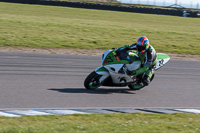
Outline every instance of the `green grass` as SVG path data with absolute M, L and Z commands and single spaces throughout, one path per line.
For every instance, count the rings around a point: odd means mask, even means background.
M 20 4 L 6 3 L 0 2 L 0 46 L 10 46 L 14 47 L 21 46 L 28 47 L 51 48 L 70 48 L 93 49 L 108 49 L 114 47 L 118 47 L 136 42 L 137 38 L 141 36 L 147 36 L 150 40 L 150 42 L 158 52 L 165 52 L 187 54 L 195 54 L 200 55 L 200 18 L 188 18 L 172 16 L 156 15 L 133 13 L 110 11 L 94 10 L 74 8 L 50 6 Z
M 50 116 L 25 116 L 17 118 L 12 118 L 0 117 L 0 133 L 76 133 L 80 132 L 93 133 L 200 133 L 200 115 L 196 114 L 183 113 L 175 114 L 144 114 L 140 113 L 126 114 L 121 114 L 115 113 L 117 114 L 101 114 L 79 115 L 68 115 L 60 116 L 56 115 Z

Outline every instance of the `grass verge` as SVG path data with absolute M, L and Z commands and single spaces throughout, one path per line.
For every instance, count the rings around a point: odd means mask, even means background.
M 185 54 L 193 54 L 200 55 L 199 50 L 200 52 L 200 27 L 199 18 L 186 18 L 174 16 L 155 15 L 123 12 L 83 9 L 63 7 L 49 6 L 33 5 L 21 4 L 5 3 L 1 2 L 0 5 L 0 46 L 10 46 L 15 47 L 19 46 L 28 47 L 51 48 L 69 48 L 92 49 L 108 49 L 134 43 L 141 36 L 146 36 L 150 39 L 150 43 L 155 47 L 158 52 L 178 53 Z
M 195 133 L 200 132 L 200 115 L 196 114 L 183 113 L 167 114 L 150 114 L 142 113 L 122 114 L 117 113 L 113 114 L 101 114 L 79 115 L 68 115 L 60 116 L 56 115 L 48 116 L 25 116 L 17 118 L 12 118 L 0 117 L 0 132 L 9 133 L 39 133 L 37 132 L 44 133 L 58 133 L 62 132 L 73 133 L 81 132 L 94 133 L 126 133 L 167 133 L 171 132 L 176 133 Z

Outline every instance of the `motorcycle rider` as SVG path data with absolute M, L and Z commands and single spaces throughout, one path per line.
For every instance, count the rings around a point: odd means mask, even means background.
M 137 57 L 135 57 L 141 61 L 141 68 L 140 68 L 136 70 L 131 71 L 127 70 L 127 74 L 130 75 L 140 75 L 141 77 L 138 83 L 136 83 L 140 86 L 148 86 L 151 81 L 151 79 L 154 73 L 154 68 L 156 65 L 157 61 L 157 57 L 155 49 L 150 45 L 149 40 L 147 37 L 143 36 L 137 40 L 137 42 L 131 45 L 126 45 L 123 47 L 127 50 L 136 50 L 137 52 Z

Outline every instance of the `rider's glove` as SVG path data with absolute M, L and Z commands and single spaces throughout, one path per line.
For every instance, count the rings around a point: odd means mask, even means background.
M 126 46 L 122 46 L 127 50 L 130 50 L 129 46 L 130 47 L 129 45 L 124 45 Z

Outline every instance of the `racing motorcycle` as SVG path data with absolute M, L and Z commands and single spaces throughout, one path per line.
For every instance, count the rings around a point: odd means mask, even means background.
M 127 70 L 131 71 L 136 70 L 140 68 L 142 64 L 140 60 L 137 58 L 138 56 L 136 51 L 128 51 L 121 47 L 122 48 L 115 49 L 111 49 L 107 50 L 102 54 L 101 59 L 102 66 L 97 68 L 87 76 L 84 82 L 85 89 L 94 90 L 101 86 L 122 87 L 128 86 L 131 90 L 138 90 L 146 86 L 139 86 L 139 88 L 137 84 L 138 82 L 142 77 L 142 75 L 135 75 L 131 76 L 127 74 Z M 170 60 L 170 58 L 167 54 L 161 53 L 157 53 L 157 63 L 154 68 L 154 70 L 158 70 L 160 68 Z M 154 77 L 154 74 L 150 80 L 152 81 Z

